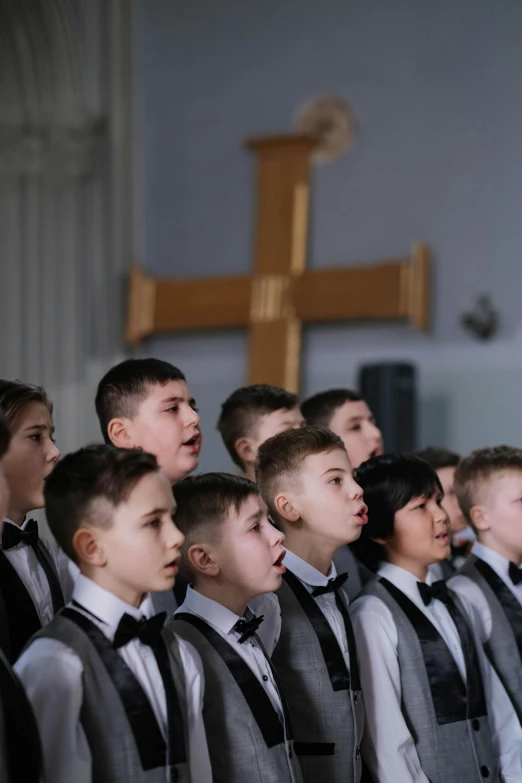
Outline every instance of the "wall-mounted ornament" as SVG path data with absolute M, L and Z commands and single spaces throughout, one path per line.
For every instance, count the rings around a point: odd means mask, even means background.
M 315 138 L 316 142 L 311 158 L 314 163 L 328 163 L 339 157 L 349 149 L 356 137 L 358 129 L 357 119 L 354 110 L 346 100 L 339 96 L 331 94 L 323 94 L 312 99 L 299 109 L 296 115 L 296 126 L 299 131 Z
M 484 341 L 492 339 L 498 331 L 500 317 L 498 312 L 495 308 L 489 294 L 481 294 L 477 298 L 471 308 L 461 314 L 460 323 L 466 331 L 477 339 Z

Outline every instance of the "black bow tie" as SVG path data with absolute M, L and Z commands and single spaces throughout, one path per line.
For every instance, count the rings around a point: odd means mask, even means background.
M 23 530 L 17 525 L 6 523 L 2 535 L 2 549 L 6 551 L 12 548 L 18 544 L 23 543 L 32 547 L 36 548 L 39 539 L 38 524 L 36 520 L 29 520 Z
M 444 580 L 439 580 L 430 585 L 423 582 L 417 582 L 419 592 L 424 604 L 428 606 L 433 599 L 437 599 L 447 604 L 450 600 L 447 584 Z
M 518 567 L 517 567 L 515 563 L 511 562 L 509 564 L 509 576 L 513 584 L 516 585 L 520 584 L 522 581 L 522 570 Z
M 113 646 L 116 650 L 124 646 L 137 637 L 144 644 L 149 646 L 154 649 L 160 645 L 161 641 L 161 632 L 165 622 L 166 616 L 166 612 L 161 612 L 148 619 L 143 618 L 138 620 L 126 613 L 122 616 L 114 637 Z
M 264 619 L 264 614 L 258 617 L 252 614 L 251 613 L 247 620 L 242 618 L 235 623 L 232 630 L 233 630 L 241 634 L 239 640 L 239 644 L 243 644 L 247 640 L 254 635 Z
M 331 592 L 335 592 L 343 586 L 346 581 L 348 577 L 348 573 L 343 573 L 332 579 L 330 579 L 326 585 L 315 588 L 312 592 L 312 597 L 317 597 Z

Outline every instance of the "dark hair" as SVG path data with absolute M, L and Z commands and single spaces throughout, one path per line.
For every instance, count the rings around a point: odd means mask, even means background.
M 237 440 L 250 434 L 262 416 L 282 409 L 291 410 L 298 406 L 298 399 L 296 395 L 281 388 L 263 384 L 257 384 L 238 389 L 231 394 L 222 405 L 217 427 L 222 437 L 229 454 L 234 463 L 243 470 L 244 466 L 235 448 Z
M 355 391 L 347 389 L 331 389 L 314 395 L 305 400 L 301 405 L 301 413 L 308 424 L 315 424 L 328 427 L 336 410 L 347 402 L 356 402 L 364 400 L 359 393 Z
M 251 496 L 259 494 L 258 489 L 252 481 L 243 477 L 220 472 L 209 473 L 186 477 L 173 486 L 173 491 L 176 502 L 175 521 L 177 527 L 185 536 L 185 541 L 182 547 L 182 557 L 181 568 L 186 578 L 193 579 L 194 571 L 186 556 L 191 546 L 202 541 L 215 540 L 219 535 L 219 530 L 231 507 L 238 513 L 243 503 Z
M 288 482 L 294 482 L 305 460 L 308 456 L 330 451 L 334 449 L 346 451 L 343 441 L 335 434 L 324 427 L 311 425 L 298 429 L 294 429 L 282 432 L 270 438 L 260 446 L 255 465 L 255 474 L 260 493 L 276 523 L 280 520 L 273 503 L 275 497 Z
M 448 467 L 456 467 L 459 463 L 461 459 L 460 455 L 454 452 L 441 448 L 431 446 L 417 452 L 416 455 L 427 462 L 430 466 L 436 470 Z
M 125 501 L 138 481 L 145 475 L 158 471 L 157 458 L 147 453 L 133 449 L 118 449 L 109 445 L 99 444 L 86 447 L 67 455 L 59 461 L 53 471 L 46 480 L 44 490 L 46 514 L 50 529 L 66 555 L 74 561 L 78 560 L 73 544 L 74 535 L 84 522 L 101 527 L 111 527 L 112 520 L 95 501 L 106 500 L 115 508 Z
M 0 458 L 1 460 L 9 448 L 10 440 L 10 431 L 8 423 L 6 418 L 0 410 Z
M 18 417 L 27 404 L 34 402 L 44 403 L 52 417 L 53 406 L 43 387 L 24 383 L 18 380 L 14 381 L 0 380 L 0 410 L 6 418 L 11 430 L 15 427 Z
M 420 497 L 430 498 L 439 493 L 442 498 L 442 487 L 435 471 L 427 462 L 416 456 L 393 453 L 371 458 L 363 463 L 355 472 L 356 480 L 363 490 L 363 499 L 368 507 L 368 523 L 363 526 L 360 539 L 352 543 L 351 547 L 357 558 L 372 571 L 376 571 L 381 563 L 386 557 L 383 548 L 373 539 L 387 539 L 393 536 L 395 513 L 406 506 L 413 498 Z
M 512 470 L 522 472 L 522 449 L 504 445 L 476 450 L 462 459 L 455 472 L 454 482 L 456 495 L 461 509 L 468 522 L 473 526 L 470 514 L 471 508 L 478 503 L 479 486 L 490 479 L 495 475 Z
M 186 381 L 185 376 L 178 368 L 167 362 L 154 358 L 128 359 L 111 368 L 99 382 L 95 402 L 95 406 L 103 437 L 106 443 L 111 443 L 108 433 L 108 426 L 111 420 L 118 417 L 133 418 L 141 402 L 146 398 L 150 388 L 157 385 L 163 386 L 172 381 Z

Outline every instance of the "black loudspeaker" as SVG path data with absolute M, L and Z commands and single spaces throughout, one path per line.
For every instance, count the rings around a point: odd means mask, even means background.
M 385 452 L 395 451 L 405 453 L 414 452 L 417 448 L 417 375 L 415 366 L 407 363 L 380 363 L 360 366 L 359 390 L 375 417 L 377 424 L 382 432 Z

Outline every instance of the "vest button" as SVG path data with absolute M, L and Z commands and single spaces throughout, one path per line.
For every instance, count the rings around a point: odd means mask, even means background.
M 293 757 L 292 747 L 291 749 L 289 746 L 288 751 L 288 755 L 290 759 Z
M 489 777 L 490 773 L 490 771 L 488 767 L 484 765 L 482 765 L 480 769 L 480 770 L 482 777 L 487 778 Z
M 353 697 L 354 699 L 354 704 L 357 704 L 358 702 L 358 694 L 356 693 L 355 692 Z
M 263 681 L 267 682 L 269 679 L 267 675 L 263 675 L 262 677 Z
M 358 759 L 360 755 L 360 746 L 358 746 L 356 747 L 355 758 Z
M 178 770 L 174 767 L 172 767 L 171 770 L 171 783 L 177 783 L 177 782 L 179 778 L 179 774 Z
M 474 731 L 478 732 L 480 729 L 480 721 L 476 718 L 472 720 L 472 727 Z

